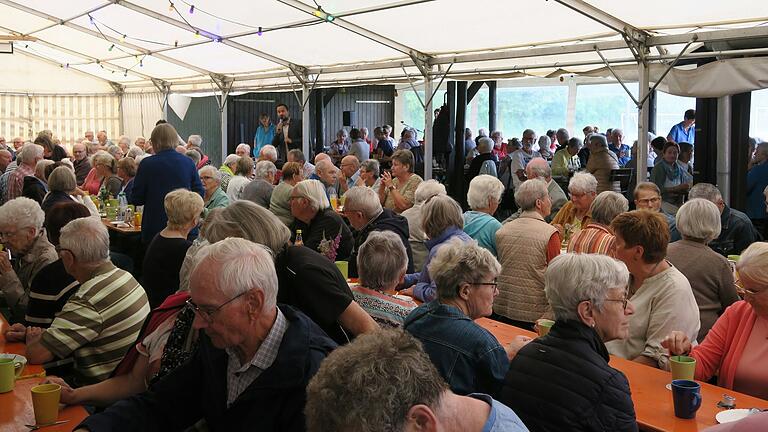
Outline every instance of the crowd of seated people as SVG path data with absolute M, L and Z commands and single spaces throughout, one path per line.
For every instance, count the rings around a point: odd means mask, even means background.
M 506 143 L 500 130 L 466 140 L 468 190 L 465 197 L 448 196 L 445 185 L 418 175 L 424 162 L 416 132 L 407 128 L 397 141 L 389 127 L 343 130 L 327 152 L 310 157 L 301 151 L 300 125 L 281 104 L 275 126 L 263 115 L 252 146 L 243 142 L 221 160 L 205 154 L 202 136 L 192 134 L 185 143 L 170 123 L 158 122 L 148 140 L 90 134 L 68 149 L 45 130 L 33 142 L 19 143 L 0 177 L 0 243 L 10 252 L 0 254 L 0 308 L 10 323 L 4 338 L 24 343 L 30 364 L 65 363 L 48 381 L 62 386 L 62 403 L 100 408 L 76 427 L 82 430 L 246 430 L 258 425 L 259 430 L 429 430 L 636 431 L 638 427 L 628 379 L 608 363 L 612 354 L 662 371 L 670 369 L 670 355 L 689 355 L 697 359 L 695 378 L 765 399 L 768 378 L 761 367 L 768 335 L 768 247 L 761 240 L 760 212 L 745 214 L 728 206 L 716 186 L 690 180 L 690 163 L 679 156 L 686 143 L 663 141 L 655 168 L 626 194 L 620 193 L 610 171 L 630 164 L 633 153 L 618 128 L 603 136 L 593 127 L 585 128 L 584 145 L 562 128 L 539 137 L 530 129 Z M 113 239 L 89 195 L 105 193 L 143 207 L 141 271 L 132 273 L 113 264 Z M 519 336 L 504 345 L 476 321 L 482 317 L 534 331 L 543 317 L 555 321 L 549 334 L 535 339 Z M 756 144 L 749 174 L 761 172 L 768 151 Z

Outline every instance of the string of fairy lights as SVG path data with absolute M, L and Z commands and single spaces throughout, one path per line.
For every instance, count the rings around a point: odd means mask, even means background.
M 193 25 L 188 18 L 196 13 L 205 15 L 220 21 L 236 25 L 256 31 L 256 35 L 261 36 L 265 33 L 291 28 L 295 28 L 333 22 L 336 17 L 332 14 L 327 12 L 314 0 L 316 8 L 313 14 L 319 20 L 304 23 L 274 27 L 255 26 L 217 15 L 199 8 L 195 4 L 185 0 L 169 0 L 168 11 L 178 16 L 195 36 L 208 38 L 213 42 L 219 43 L 223 41 L 223 37 Z M 122 52 L 128 57 L 135 57 L 136 63 L 126 68 L 119 67 L 109 64 L 105 67 L 106 60 L 98 60 L 84 63 L 72 64 L 72 66 L 91 64 L 95 64 L 104 69 L 110 69 L 111 73 L 122 72 L 125 77 L 136 68 L 143 68 L 146 55 L 151 55 L 151 51 L 144 54 L 136 54 L 126 50 L 118 43 L 112 41 L 118 38 L 122 43 L 138 42 L 168 48 L 179 48 L 179 40 L 171 42 L 140 37 L 122 31 L 98 19 L 91 14 L 87 14 L 90 24 L 104 40 L 110 43 L 109 52 L 116 50 Z M 62 63 L 61 68 L 69 68 L 71 63 Z M 26 49 L 31 49 L 27 44 Z

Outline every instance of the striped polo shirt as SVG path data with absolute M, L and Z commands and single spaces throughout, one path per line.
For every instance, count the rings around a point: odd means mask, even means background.
M 613 257 L 615 258 L 613 249 L 615 241 L 615 237 L 607 227 L 596 223 L 589 223 L 588 225 L 575 234 L 571 238 L 567 248 L 567 252 L 571 252 L 593 254 L 601 254 Z
M 82 284 L 66 303 L 49 328 L 43 332 L 41 341 L 42 345 L 58 358 L 73 357 L 79 385 L 91 384 L 106 379 L 136 340 L 150 309 L 145 291 L 129 273 L 117 268 L 110 262 L 106 262 L 97 268 L 90 279 Z

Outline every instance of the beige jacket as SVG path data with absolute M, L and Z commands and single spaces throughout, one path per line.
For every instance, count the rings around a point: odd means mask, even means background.
M 619 168 L 618 160 L 616 154 L 606 148 L 600 148 L 591 151 L 586 169 L 589 173 L 594 175 L 598 182 L 597 191 L 598 194 L 605 191 L 610 191 L 621 192 L 620 186 L 619 182 L 610 182 L 610 176 L 611 170 Z
M 48 241 L 45 229 L 42 229 L 29 251 L 22 256 L 19 256 L 13 267 L 13 271 L 0 275 L 0 288 L 7 304 L 15 317 L 18 313 L 23 318 L 28 303 L 30 287 L 32 281 L 37 274 L 42 268 L 58 259 L 58 255 L 53 245 Z
M 548 308 L 548 304 L 544 291 L 544 273 L 547 267 L 547 246 L 550 238 L 558 230 L 547 222 L 536 212 L 523 212 L 520 217 L 502 226 L 496 233 L 498 257 L 503 269 L 498 277 L 499 296 L 494 300 L 494 312 L 513 320 L 532 323 L 541 317 Z

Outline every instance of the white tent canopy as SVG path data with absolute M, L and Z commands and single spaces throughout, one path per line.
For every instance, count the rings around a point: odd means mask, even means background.
M 3 62 L 6 72 L 22 69 L 16 62 L 41 61 L 60 68 L 60 76 L 46 80 L 30 74 L 0 83 L 0 90 L 24 92 L 75 91 L 101 93 L 112 88 L 129 92 L 162 89 L 178 92 L 210 91 L 219 88 L 247 90 L 300 88 L 301 83 L 322 87 L 370 83 L 399 83 L 422 79 L 425 73 L 438 80 L 450 67 L 450 78 L 489 79 L 534 76 L 542 77 L 593 71 L 605 66 L 600 54 L 613 64 L 637 64 L 636 54 L 628 48 L 627 40 L 655 48 L 647 53 L 649 62 L 671 62 L 695 34 L 698 39 L 686 51 L 716 41 L 768 38 L 768 2 L 695 0 L 629 2 L 604 0 L 514 1 L 486 0 L 317 0 L 214 1 L 210 0 L 68 0 L 62 3 L 43 0 L 0 0 L 0 35 L 29 36 L 36 40 L 13 41 L 14 57 Z M 84 76 L 92 78 L 95 84 L 77 83 Z

